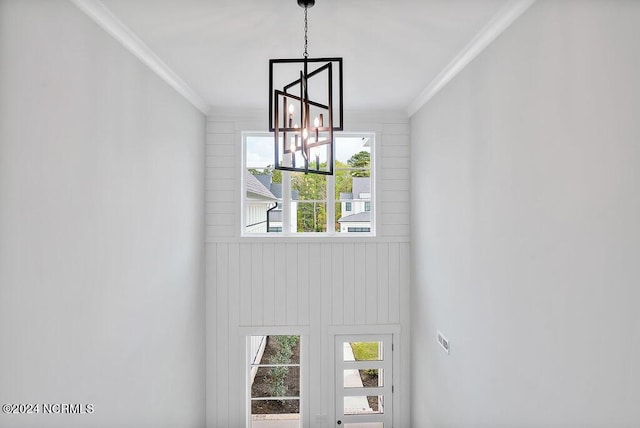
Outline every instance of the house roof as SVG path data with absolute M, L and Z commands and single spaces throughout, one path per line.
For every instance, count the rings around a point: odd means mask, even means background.
M 270 188 L 271 192 L 278 198 L 281 199 L 282 197 L 282 183 L 271 183 Z M 296 190 L 292 190 L 291 193 L 291 199 L 294 200 L 298 200 L 299 198 L 299 192 Z
M 371 215 L 370 211 L 366 211 L 358 213 L 342 217 L 338 220 L 339 223 L 346 222 L 367 222 L 367 223 L 371 221 Z
M 352 190 L 353 194 L 356 199 L 362 199 L 361 194 L 366 193 L 371 194 L 371 177 L 353 177 L 353 181 Z
M 247 170 L 245 170 L 245 181 L 247 194 L 256 199 L 271 200 L 277 199 L 277 197 L 262 184 L 262 182 Z
M 271 174 L 258 174 L 254 175 L 267 189 L 270 189 L 272 177 Z
M 370 199 L 371 187 L 371 177 L 353 177 L 352 186 L 352 193 L 340 193 L 340 200 L 366 199 Z M 366 198 L 361 196 L 361 194 L 370 194 Z

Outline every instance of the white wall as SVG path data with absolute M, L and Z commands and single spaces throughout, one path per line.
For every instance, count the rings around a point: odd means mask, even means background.
M 411 119 L 413 251 L 412 320 L 412 426 L 424 426 L 429 417 L 435 427 L 640 427 L 640 370 L 640 318 L 637 311 L 640 298 L 640 121 L 640 64 L 637 41 L 640 37 L 640 1 L 539 1 Z M 436 332 L 439 328 L 451 342 L 450 357 L 437 347 Z
M 199 427 L 204 425 L 204 203 L 204 117 L 68 1 L 4 0 L 0 2 L 0 403 L 93 403 L 95 413 L 80 415 L 0 415 L 1 427 Z
M 308 413 L 304 419 L 314 427 L 334 427 L 333 336 L 337 332 L 385 333 L 388 328 L 399 330 L 396 357 L 395 426 L 408 426 L 409 406 L 409 280 L 409 121 L 402 113 L 346 114 L 345 123 L 349 132 L 375 132 L 379 161 L 376 166 L 378 195 L 378 237 L 293 238 L 271 237 L 240 237 L 241 131 L 267 130 L 267 113 L 250 111 L 215 111 L 208 117 L 207 154 L 207 243 L 206 248 L 207 294 L 207 427 L 244 427 L 246 398 L 244 385 L 246 334 L 298 334 L 302 330 L 308 337 L 310 378 L 304 399 L 309 399 Z

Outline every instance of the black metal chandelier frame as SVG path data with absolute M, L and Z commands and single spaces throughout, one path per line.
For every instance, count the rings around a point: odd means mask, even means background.
M 305 49 L 303 58 L 289 59 L 269 59 L 269 131 L 274 133 L 275 169 L 327 175 L 333 175 L 335 132 L 343 130 L 343 59 L 338 57 L 316 58 L 309 58 L 307 51 L 307 9 L 315 4 L 315 0 L 298 0 L 298 4 L 305 9 Z M 279 89 L 275 89 L 274 79 L 279 66 L 289 66 L 285 84 Z M 322 99 L 310 97 L 309 92 L 310 83 L 317 82 L 328 91 Z M 291 75 L 291 64 L 300 64 L 297 75 Z M 321 149 L 327 149 L 321 165 L 319 154 Z M 301 154 L 302 162 L 296 165 L 296 155 Z M 312 124 L 311 120 L 311 109 L 317 114 Z M 337 91 L 334 98 L 334 79 L 337 80 Z M 294 112 L 298 106 L 296 116 L 301 122 L 294 121 Z M 289 161 L 284 161 L 287 154 Z

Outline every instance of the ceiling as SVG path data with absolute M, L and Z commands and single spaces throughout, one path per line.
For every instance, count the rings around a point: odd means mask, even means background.
M 487 25 L 509 2 L 505 0 L 317 0 L 315 6 L 309 10 L 309 57 L 336 56 L 344 58 L 344 101 L 346 110 L 406 110 L 416 98 Z M 300 58 L 303 52 L 303 9 L 293 0 L 100 0 L 107 9 L 200 97 L 210 106 L 226 108 L 237 107 L 266 108 L 268 100 L 268 59 L 273 58 Z

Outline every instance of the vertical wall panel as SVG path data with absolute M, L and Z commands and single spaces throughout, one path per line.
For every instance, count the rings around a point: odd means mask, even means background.
M 240 244 L 239 251 L 239 255 L 240 259 L 239 264 L 239 277 L 240 281 L 239 286 L 239 293 L 240 299 L 239 303 L 240 321 L 240 325 L 246 326 L 251 325 L 252 316 L 251 315 L 251 275 L 252 277 L 251 264 L 252 263 L 251 254 L 252 244 Z
M 344 246 L 344 273 L 343 271 L 344 284 L 343 288 L 344 324 L 349 325 L 355 323 L 355 306 L 357 302 L 355 295 L 355 276 L 354 253 L 354 243 L 346 243 Z
M 240 299 L 239 294 L 240 272 L 240 258 L 239 246 L 236 242 L 229 244 L 223 244 L 227 247 L 228 255 L 228 276 L 227 280 L 229 315 L 228 313 L 229 349 L 242 349 L 244 343 L 238 335 L 238 327 L 240 324 L 240 314 L 237 309 Z M 229 397 L 238 397 L 244 395 L 245 388 L 244 381 L 238 381 L 244 379 L 243 367 L 241 363 L 245 359 L 241 357 L 245 354 L 241 354 L 236 358 L 229 358 L 229 366 L 230 380 L 228 388 Z M 244 402 L 236 399 L 229 399 L 229 426 L 239 426 L 237 423 L 239 415 L 244 411 Z
M 317 369 L 322 365 L 322 345 L 321 340 L 316 339 L 322 337 L 322 330 L 321 311 L 322 305 L 321 272 L 321 245 L 309 245 L 309 260 L 315 261 L 318 265 L 318 269 L 309 279 L 309 296 L 308 309 L 309 307 L 310 343 L 309 347 L 310 353 L 309 360 L 310 368 L 315 368 L 308 371 L 310 374 L 309 385 L 321 385 L 322 379 L 322 370 Z M 322 397 L 320 388 L 309 388 L 310 415 L 314 415 L 321 414 L 322 407 L 321 402 Z
M 344 277 L 343 279 L 344 271 L 344 248 L 343 244 L 333 244 L 332 247 L 332 261 L 331 261 L 333 276 L 331 283 L 332 291 L 332 321 L 334 325 L 338 325 L 343 324 L 343 310 L 344 298 L 343 289 Z
M 286 243 L 286 273 L 284 276 L 286 279 L 286 294 L 285 298 L 286 302 L 286 325 L 297 325 L 298 319 L 298 270 L 297 266 L 298 260 L 298 256 L 297 252 L 298 248 L 297 244 L 293 243 Z
M 311 261 L 309 257 L 309 244 L 305 243 L 300 243 L 298 246 L 298 259 L 297 263 L 298 269 L 298 280 L 297 284 L 298 288 L 298 325 L 309 325 L 309 286 L 310 276 L 318 275 L 318 271 L 320 267 L 316 263 L 310 264 Z
M 389 251 L 388 244 L 384 243 L 378 244 L 377 259 L 377 272 L 378 290 L 377 295 L 378 301 L 377 322 L 380 324 L 389 324 Z
M 217 349 L 217 326 L 221 321 L 218 316 L 217 299 L 217 284 L 216 280 L 217 264 L 217 257 L 216 244 L 207 244 L 205 255 L 206 264 L 205 269 L 205 279 L 206 287 L 205 291 L 206 307 L 206 345 L 206 385 L 207 390 L 206 413 L 206 417 L 207 421 L 215 421 L 218 413 L 218 375 L 219 361 Z
M 390 243 L 389 246 L 388 262 L 389 276 L 389 323 L 394 324 L 398 324 L 400 321 L 400 292 L 399 287 L 401 283 L 399 262 L 400 254 L 400 244 L 396 243 Z
M 274 260 L 274 247 L 273 243 L 267 243 L 263 245 L 262 258 L 262 269 L 263 291 L 263 324 L 269 326 L 275 325 L 275 282 L 276 278 Z
M 365 287 L 366 289 L 365 294 L 366 318 L 367 324 L 377 324 L 378 300 L 378 290 L 377 286 L 378 282 L 377 277 L 377 265 L 378 261 L 377 256 L 377 245 L 373 243 L 366 243 L 366 260 Z
M 251 260 L 252 262 L 250 266 L 251 272 L 251 325 L 256 326 L 260 326 L 264 324 L 263 317 L 263 270 L 262 257 L 263 253 L 262 249 L 264 245 L 255 243 L 251 245 Z
M 355 324 L 362 325 L 366 324 L 367 320 L 366 315 L 366 305 L 364 304 L 366 296 L 366 270 L 367 266 L 366 259 L 366 244 L 362 243 L 356 243 L 354 246 L 354 264 L 355 268 L 354 277 L 354 298 L 357 303 L 354 308 L 354 320 Z
M 227 285 L 228 277 L 228 252 L 226 244 L 216 245 L 217 259 L 215 277 L 216 275 L 216 304 L 217 312 L 216 333 L 217 373 L 217 384 L 220 391 L 228 390 L 230 381 L 229 376 L 229 361 L 226 350 L 229 346 L 229 333 L 228 326 L 229 312 L 228 289 Z M 219 426 L 226 426 L 228 419 L 229 396 L 224 394 L 219 394 L 218 399 L 218 406 L 217 419 Z
M 282 243 L 276 243 L 274 246 L 274 263 L 276 280 L 275 283 L 275 303 L 274 307 L 275 311 L 275 325 L 286 325 L 287 320 L 286 313 L 287 292 L 286 259 L 286 244 Z

